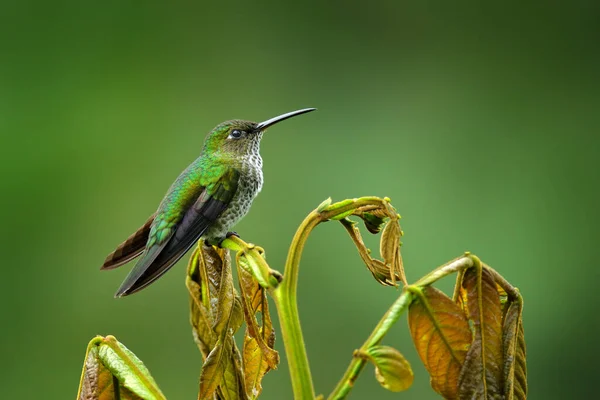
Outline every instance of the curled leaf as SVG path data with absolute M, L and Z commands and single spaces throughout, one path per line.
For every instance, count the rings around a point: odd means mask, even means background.
M 409 326 L 412 338 L 419 355 L 430 375 L 432 388 L 446 399 L 459 399 L 458 391 L 460 371 L 470 345 L 472 336 L 467 319 L 461 308 L 442 292 L 435 288 L 428 286 L 424 288 L 408 287 L 415 295 L 415 299 L 409 307 Z
M 391 268 L 381 261 L 376 259 L 373 259 L 370 254 L 370 250 L 364 244 L 360 231 L 354 222 L 348 219 L 342 219 L 340 221 L 352 239 L 358 251 L 361 258 L 376 280 L 381 284 L 387 286 L 393 286 L 396 279 L 400 279 L 399 274 L 392 277 L 389 275 L 392 273 Z
M 259 284 L 261 286 L 265 288 L 276 288 L 281 281 L 281 274 L 269 268 L 262 255 L 263 252 L 261 248 L 251 247 L 253 248 L 246 249 L 238 253 L 236 257 L 236 263 L 242 267 L 246 272 L 250 273 Z
M 504 395 L 506 399 L 522 400 L 526 399 L 527 393 L 527 379 L 526 356 L 526 350 L 522 320 L 522 308 L 520 303 L 512 302 L 508 307 L 504 320 L 503 329 L 504 365 Z
M 221 335 L 223 332 L 228 333 L 227 331 L 230 327 L 231 317 L 236 299 L 235 289 L 233 283 L 231 267 L 229 257 L 227 257 L 222 264 L 221 276 L 218 296 L 216 304 L 216 317 L 212 328 L 217 335 Z
M 188 267 L 188 273 L 186 279 L 186 284 L 190 297 L 190 322 L 191 322 L 194 340 L 197 344 L 205 360 L 216 342 L 217 338 L 214 332 L 211 328 L 214 322 L 214 318 L 210 304 L 210 291 L 208 285 L 207 270 L 199 247 L 196 247 L 192 254 Z
M 402 282 L 406 285 L 407 283 L 404 271 L 402 259 L 400 252 L 400 240 L 402 233 L 400 226 L 397 220 L 390 220 L 385 226 L 383 230 L 380 242 L 380 253 L 386 265 L 391 271 L 390 275 L 392 279 L 392 284 L 395 284 L 395 277 L 399 276 Z
M 165 398 L 148 370 L 140 360 L 113 336 L 102 337 L 98 336 L 90 341 L 87 349 L 78 396 L 78 400 L 136 400 L 140 399 L 161 400 Z
M 383 387 L 393 392 L 398 392 L 406 390 L 412 385 L 414 378 L 413 372 L 409 363 L 399 351 L 391 347 L 378 345 L 371 347 L 364 353 L 357 353 L 357 356 L 362 356 L 370 360 L 375 366 L 375 370 L 376 378 Z

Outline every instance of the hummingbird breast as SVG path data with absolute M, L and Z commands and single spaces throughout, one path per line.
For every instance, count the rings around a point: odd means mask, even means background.
M 252 154 L 242 157 L 240 165 L 240 175 L 237 190 L 229 205 L 206 232 L 203 236 L 209 243 L 214 244 L 220 242 L 239 220 L 245 216 L 249 210 L 254 199 L 262 189 L 263 182 L 262 159 L 259 154 Z

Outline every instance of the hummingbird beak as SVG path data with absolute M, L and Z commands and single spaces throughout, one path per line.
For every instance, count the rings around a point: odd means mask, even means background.
M 264 121 L 257 124 L 255 130 L 258 132 L 266 130 L 269 127 L 277 123 L 292 117 L 306 113 L 316 110 L 316 108 L 306 108 L 286 113 Z

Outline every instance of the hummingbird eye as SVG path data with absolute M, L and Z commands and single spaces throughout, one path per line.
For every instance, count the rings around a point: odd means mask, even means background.
M 229 136 L 229 138 L 238 139 L 243 136 L 243 131 L 237 129 L 233 129 L 235 130 L 232 130 Z

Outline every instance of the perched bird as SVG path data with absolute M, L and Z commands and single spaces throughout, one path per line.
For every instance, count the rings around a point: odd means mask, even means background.
M 101 268 L 103 270 L 116 268 L 141 255 L 140 259 L 125 279 L 114 297 L 121 297 L 134 293 L 146 287 L 165 273 L 201 238 L 210 244 L 218 244 L 228 236 L 230 230 L 248 211 L 253 200 L 260 191 L 263 183 L 262 159 L 259 153 L 259 147 L 264 131 L 269 127 L 283 120 L 315 110 L 314 108 L 307 108 L 283 114 L 260 123 L 242 120 L 233 120 L 224 122 L 215 127 L 206 137 L 201 155 L 179 175 L 166 194 L 155 213 L 134 233 L 107 257 Z

